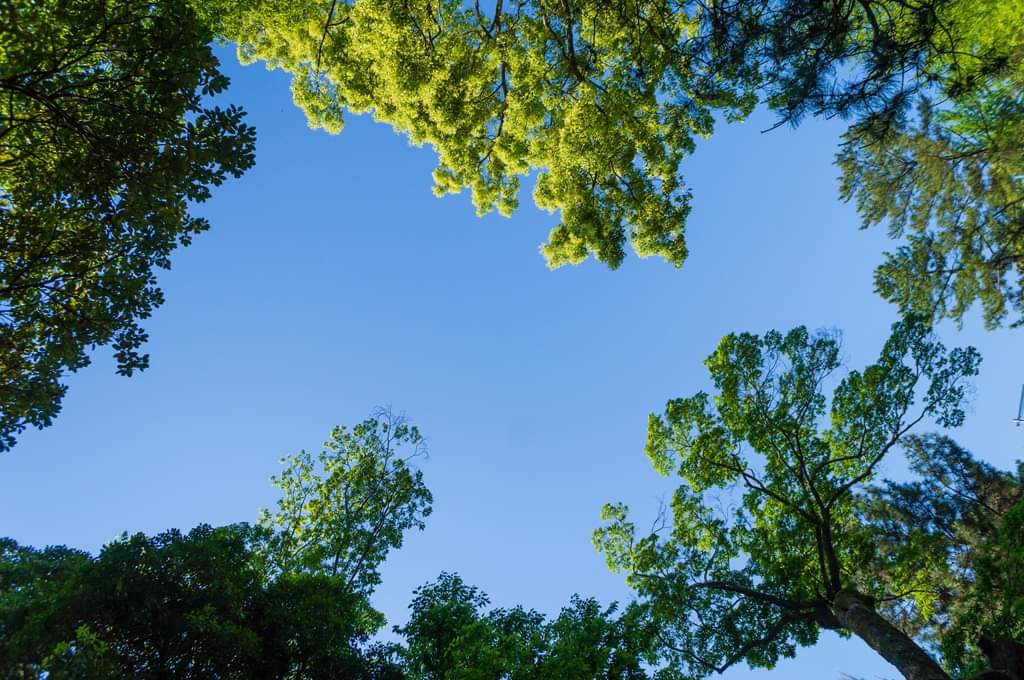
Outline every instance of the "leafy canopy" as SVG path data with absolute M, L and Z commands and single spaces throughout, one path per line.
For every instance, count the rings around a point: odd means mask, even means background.
M 208 45 L 213 35 L 199 22 L 187 1 L 14 0 L 0 5 L 0 244 L 0 451 L 9 449 L 28 424 L 43 428 L 58 413 L 65 390 L 62 377 L 89 364 L 89 349 L 111 344 L 120 374 L 128 375 L 147 366 L 148 357 L 138 352 L 147 335 L 138 323 L 163 301 L 153 272 L 170 266 L 170 253 L 208 227 L 206 220 L 189 215 L 189 202 L 203 202 L 228 175 L 238 176 L 253 165 L 254 133 L 237 107 L 213 107 L 208 100 L 228 86 Z
M 667 660 L 681 678 L 700 678 L 743 661 L 753 667 L 769 667 L 815 641 L 822 626 L 859 635 L 910 678 L 946 678 L 940 669 L 920 648 L 876 612 L 872 600 L 890 596 L 862 577 L 859 566 L 872 552 L 872 538 L 860 522 L 856 493 L 872 480 L 879 465 L 913 426 L 928 417 L 945 427 L 958 425 L 964 418 L 965 377 L 976 374 L 980 359 L 972 348 L 947 350 L 929 335 L 925 321 L 910 319 L 896 323 L 875 364 L 841 377 L 828 400 L 824 390 L 841 366 L 839 340 L 835 333 L 811 334 L 802 326 L 787 333 L 729 334 L 706 361 L 717 394 L 700 393 L 668 402 L 664 414 L 650 417 L 646 451 L 657 472 L 683 478 L 659 531 L 639 535 L 622 504 L 604 507 L 605 526 L 595 532 L 594 540 L 613 570 L 621 571 L 651 610 Z
M 522 176 L 537 170 L 534 198 L 539 207 L 561 214 L 543 250 L 551 266 L 580 262 L 590 254 L 615 267 L 623 260 L 627 241 L 641 255 L 658 255 L 679 266 L 687 255 L 683 232 L 690 197 L 677 171 L 681 161 L 694 147 L 696 137 L 711 133 L 714 109 L 739 117 L 750 109 L 754 100 L 698 73 L 696 61 L 675 51 L 699 29 L 697 12 L 661 2 L 643 2 L 636 6 L 589 2 L 497 3 L 492 16 L 459 0 L 425 3 L 315 0 L 236 3 L 223 1 L 207 9 L 222 36 L 238 44 L 243 62 L 261 61 L 294 74 L 292 90 L 296 103 L 306 111 L 310 124 L 337 133 L 343 126 L 343 111 L 368 112 L 407 136 L 413 144 L 430 144 L 439 154 L 433 189 L 438 196 L 468 188 L 480 215 L 495 210 L 507 216 L 516 208 Z
M 104 547 L 96 557 L 62 547 L 36 550 L 4 538 L 0 545 L 0 673 L 5 677 L 44 677 L 89 680 L 124 678 L 358 678 L 363 679 L 397 677 L 365 644 L 368 635 L 360 626 L 361 597 L 347 589 L 340 580 L 312 574 L 268 574 L 259 548 L 265 533 L 246 524 L 214 528 L 202 524 L 186 534 L 173 530 L 155 536 L 125 535 Z
M 272 480 L 282 493 L 275 511 L 262 510 L 259 524 L 274 533 L 267 547 L 273 567 L 283 572 L 298 572 L 340 577 L 353 592 L 369 595 L 380 582 L 379 568 L 389 551 L 401 547 L 404 534 L 412 528 L 423 529 L 431 510 L 432 496 L 422 480 L 422 472 L 410 466 L 412 461 L 426 455 L 425 443 L 418 429 L 402 416 L 383 409 L 349 430 L 342 426 L 336 427 L 316 458 L 305 450 L 284 459 L 285 470 Z
M 567 680 L 646 680 L 645 666 L 652 657 L 642 615 L 638 608 L 629 607 L 619 614 L 616 606 L 602 607 L 594 600 L 574 596 L 570 604 L 550 621 L 540 613 L 520 607 L 485 609 L 489 603 L 487 596 L 478 589 L 468 585 L 456 574 L 442 573 L 437 580 L 415 590 L 408 624 L 394 629 L 407 641 L 401 653 L 409 680 L 546 680 L 556 678 Z

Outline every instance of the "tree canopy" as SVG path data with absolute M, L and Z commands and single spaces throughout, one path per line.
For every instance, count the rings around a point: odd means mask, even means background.
M 111 344 L 121 375 L 145 368 L 149 358 L 139 351 L 147 336 L 140 324 L 163 300 L 154 270 L 169 267 L 171 251 L 208 227 L 206 220 L 190 215 L 189 203 L 201 202 L 229 175 L 238 176 L 253 165 L 254 130 L 244 123 L 241 109 L 215 107 L 209 100 L 229 85 L 210 49 L 211 33 L 198 19 L 187 0 L 165 2 L 69 0 L 13 1 L 0 6 L 0 253 L 0 452 L 10 448 L 26 425 L 47 426 L 59 410 L 64 391 L 63 376 L 90 363 L 90 349 Z
M 261 531 L 243 524 L 214 528 L 203 524 L 186 534 L 173 530 L 149 538 L 142 534 L 126 535 L 104 547 L 97 557 L 64 548 L 33 549 L 4 538 L 0 560 L 0 671 L 4 677 L 37 677 L 94 679 L 131 677 L 140 678 L 386 678 L 385 663 L 366 648 L 367 632 L 360 627 L 360 597 L 338 580 L 319 575 L 290 573 L 269 577 L 260 553 Z
M 489 609 L 487 596 L 449 572 L 416 591 L 401 645 L 369 644 L 386 620 L 370 603 L 385 557 L 430 515 L 433 499 L 413 461 L 426 453 L 419 430 L 388 411 L 332 434 L 317 456 L 301 450 L 274 479 L 282 498 L 255 523 L 123 536 L 93 555 L 63 547 L 36 549 L 0 540 L 0 672 L 9 677 L 96 678 L 409 678 L 417 680 L 620 680 L 701 678 L 741 663 L 766 668 L 816 642 L 822 628 L 859 637 L 910 680 L 1024 680 L 1024 476 L 986 466 L 947 437 L 910 434 L 923 421 L 954 428 L 964 419 L 965 383 L 981 362 L 973 348 L 948 350 L 929 333 L 936 318 L 962 319 L 977 302 L 989 327 L 1024 324 L 1024 0 L 757 0 L 742 2 L 544 0 L 414 3 L 396 0 L 30 1 L 0 7 L 0 450 L 9 449 L 26 426 L 47 426 L 60 409 L 66 374 L 86 366 L 95 348 L 110 345 L 123 375 L 146 368 L 144 319 L 163 301 L 155 273 L 209 224 L 189 212 L 216 186 L 252 167 L 255 138 L 240 109 L 211 103 L 228 86 L 209 44 L 216 38 L 236 42 L 241 57 L 292 73 L 294 97 L 313 126 L 340 132 L 345 112 L 368 113 L 439 154 L 433 182 L 438 195 L 469 189 L 478 212 L 513 213 L 524 177 L 536 175 L 535 203 L 559 217 L 542 250 L 552 268 L 593 257 L 617 268 L 631 249 L 682 266 L 691 198 L 681 165 L 719 120 L 742 120 L 760 103 L 794 126 L 810 114 L 851 119 L 838 158 L 841 198 L 855 202 L 865 227 L 885 224 L 899 244 L 876 272 L 876 289 L 904 312 L 874 364 L 844 374 L 836 333 L 729 334 L 706 362 L 716 391 L 673 400 L 649 421 L 646 452 L 659 473 L 683 478 L 654 532 L 639 534 L 625 506 L 608 504 L 593 539 L 612 569 L 625 573 L 639 600 L 623 608 L 577 597 L 553 619 L 523 607 Z M 908 453 L 914 480 L 877 482 L 879 467 L 901 447 Z
M 185 534 L 174 529 L 154 536 L 124 534 L 94 556 L 61 546 L 39 550 L 0 538 L 0 676 L 14 678 L 259 678 L 385 680 L 644 680 L 646 663 L 654 658 L 642 611 L 634 607 L 601 606 L 596 600 L 576 597 L 554 619 L 521 607 L 485 611 L 487 596 L 448 572 L 414 592 L 408 623 L 393 630 L 405 644 L 369 642 L 385 621 L 369 603 L 384 558 L 410 528 L 422 528 L 431 496 L 408 461 L 425 453 L 420 432 L 401 417 L 382 410 L 351 429 L 335 428 L 317 463 L 306 452 L 286 458 L 287 470 L 274 480 L 282 492 L 278 513 L 263 512 L 259 525 L 200 526 Z
M 542 680 L 560 678 L 567 680 L 646 680 L 646 664 L 653 658 L 642 615 L 637 609 L 628 607 L 620 613 L 617 606 L 601 607 L 597 600 L 576 597 L 550 621 L 538 612 L 521 607 L 485 609 L 489 603 L 487 596 L 477 588 L 467 584 L 456 574 L 442 573 L 437 580 L 415 590 L 408 624 L 394 629 L 407 641 L 400 653 L 409 680 Z
M 754 667 L 770 667 L 816 641 L 822 627 L 858 636 L 911 680 L 948 680 L 949 674 L 910 636 L 881 613 L 913 597 L 913 590 L 887 589 L 877 573 L 862 567 L 876 556 L 876 533 L 862 520 L 860 499 L 881 465 L 913 427 L 928 417 L 943 427 L 957 426 L 964 418 L 965 378 L 976 374 L 980 358 L 972 348 L 948 350 L 930 336 L 922 319 L 897 322 L 876 363 L 838 379 L 840 349 L 837 335 L 798 328 L 786 333 L 728 334 L 706 362 L 718 394 L 700 393 L 668 402 L 664 415 L 651 415 L 646 451 L 658 473 L 679 475 L 684 481 L 675 493 L 661 530 L 639 535 L 623 505 L 607 505 L 603 513 L 607 523 L 593 538 L 613 569 L 623 572 L 651 611 L 669 665 L 683 678 L 700 678 L 743 661 Z M 830 401 L 824 394 L 829 381 L 835 384 Z M 898 560 L 896 567 L 913 571 L 912 564 Z
M 339 132 L 345 110 L 369 114 L 439 154 L 433 185 L 438 195 L 469 189 L 478 211 L 510 214 L 517 204 L 521 178 L 536 171 L 535 203 L 560 217 L 542 250 L 551 266 L 580 262 L 591 254 L 613 267 L 620 265 L 629 243 L 640 256 L 659 255 L 678 267 L 686 258 L 685 226 L 692 199 L 681 174 L 682 162 L 719 119 L 741 120 L 761 101 L 778 114 L 778 124 L 797 124 L 805 115 L 844 116 L 853 120 L 840 161 L 844 174 L 842 196 L 857 201 L 866 225 L 887 221 L 893 234 L 909 238 L 878 272 L 878 291 L 907 311 L 960 317 L 973 302 L 982 301 L 990 325 L 1003 320 L 1006 307 L 1020 306 L 1020 284 L 1003 278 L 1018 267 L 1019 100 L 1024 4 L 1019 0 L 870 0 L 715 2 L 660 0 L 612 4 L 582 0 L 499 2 L 488 8 L 455 0 L 427 4 L 375 0 L 236 3 L 224 0 L 204 10 L 220 35 L 236 43 L 243 62 L 260 61 L 293 74 L 292 92 L 313 126 Z M 936 115 L 914 114 L 914 96 L 929 96 Z
M 409 467 L 411 459 L 425 453 L 421 434 L 401 417 L 384 410 L 351 428 L 336 427 L 317 462 L 306 452 L 285 459 L 287 469 L 274 480 L 282 492 L 277 514 L 264 511 L 258 525 L 199 526 L 185 535 L 175 529 L 152 537 L 126 534 L 105 546 L 96 557 L 60 546 L 38 550 L 4 539 L 0 544 L 0 673 L 3 677 L 106 678 L 353 678 L 381 680 L 400 676 L 387 649 L 367 643 L 385 622 L 368 600 L 379 580 L 379 566 L 409 528 L 421 528 L 431 502 L 420 472 Z

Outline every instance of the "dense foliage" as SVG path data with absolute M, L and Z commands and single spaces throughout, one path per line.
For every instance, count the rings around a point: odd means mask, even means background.
M 538 170 L 534 199 L 541 208 L 561 214 L 543 250 L 552 266 L 581 261 L 591 253 L 615 267 L 623 259 L 627 241 L 642 255 L 659 255 L 679 266 L 687 256 L 683 233 L 690 199 L 677 170 L 698 136 L 711 133 L 714 109 L 742 116 L 754 102 L 698 72 L 694 61 L 673 53 L 700 22 L 682 15 L 659 16 L 659 6 L 645 3 L 638 15 L 621 3 L 498 3 L 493 16 L 458 0 L 427 3 L 360 1 L 352 3 L 314 0 L 295 3 L 271 0 L 257 3 L 222 2 L 223 9 L 214 19 L 223 35 L 238 45 L 242 61 L 260 60 L 293 73 L 293 95 L 314 126 L 340 131 L 343 111 L 368 112 L 408 136 L 414 144 L 430 144 L 439 154 L 433 182 L 438 195 L 470 189 L 477 211 L 510 214 L 517 205 L 522 176 Z
M 0 675 L 7 678 L 36 677 L 96 679 L 109 678 L 387 678 L 386 663 L 364 647 L 368 632 L 359 626 L 359 598 L 336 579 L 307 574 L 268 575 L 260 550 L 262 532 L 242 524 L 215 528 L 203 525 L 184 535 L 174 530 L 155 536 L 127 535 L 105 546 L 97 557 L 64 548 L 31 549 L 5 539 L 0 559 Z
M 540 613 L 520 607 L 484 611 L 489 599 L 478 589 L 466 584 L 455 574 L 442 574 L 437 580 L 418 589 L 410 606 L 411 614 L 407 625 L 394 629 L 407 640 L 401 654 L 410 680 L 544 680 L 557 678 L 567 680 L 646 680 L 646 663 L 653 660 L 650 633 L 644 629 L 644 618 L 638 608 L 630 607 L 620 614 L 616 606 L 602 607 L 595 600 L 576 597 L 554 619 L 548 620 Z
M 10 448 L 26 425 L 47 426 L 60 409 L 64 375 L 90 363 L 89 349 L 111 344 L 120 373 L 127 375 L 146 367 L 148 358 L 139 351 L 147 335 L 139 325 L 162 300 L 154 269 L 170 267 L 170 252 L 208 227 L 206 220 L 189 215 L 189 203 L 202 201 L 229 175 L 238 176 L 253 164 L 254 134 L 239 109 L 213 107 L 208 100 L 229 85 L 209 47 L 212 33 L 199 22 L 187 1 L 18 0 L 0 5 L 0 339 L 0 451 Z
M 639 255 L 659 255 L 679 267 L 687 256 L 684 232 L 691 198 L 681 176 L 681 163 L 719 118 L 742 119 L 760 100 L 779 115 L 779 123 L 797 124 L 806 114 L 853 118 L 840 161 L 844 173 L 842 196 L 855 199 L 866 225 L 887 221 L 894 236 L 908 239 L 878 272 L 878 291 L 907 311 L 960 318 L 971 304 L 980 300 L 992 325 L 1020 306 L 1020 76 L 1024 41 L 1023 0 L 866 0 L 715 2 L 660 0 L 613 4 L 583 0 L 499 2 L 485 11 L 478 2 L 410 3 L 398 0 L 326 0 L 238 2 L 223 0 L 204 9 L 221 35 L 237 43 L 243 61 L 260 61 L 293 74 L 293 95 L 313 126 L 340 131 L 345 110 L 369 113 L 439 154 L 434 180 L 437 195 L 469 189 L 479 212 L 510 214 L 517 204 L 521 178 L 536 171 L 536 205 L 561 215 L 543 250 L 551 266 L 579 262 L 591 254 L 614 267 L 622 261 L 628 242 Z M 915 96 L 927 97 L 923 114 L 912 110 Z
M 623 506 L 609 505 L 595 541 L 613 569 L 626 571 L 640 598 L 623 609 L 576 597 L 553 619 L 522 607 L 487 609 L 488 598 L 447 572 L 415 592 L 407 624 L 393 628 L 403 643 L 371 644 L 369 639 L 386 623 L 369 599 L 380 580 L 379 566 L 409 529 L 422 528 L 433 498 L 409 462 L 425 453 L 421 433 L 402 418 L 384 410 L 350 429 L 337 427 L 317 459 L 305 452 L 286 458 L 277 512 L 263 511 L 259 524 L 121 536 L 95 556 L 62 547 L 31 549 L 6 538 L 0 544 L 0 675 L 5 677 L 102 678 L 345 678 L 431 680 L 624 680 L 701 678 L 741 662 L 765 668 L 815 642 L 821 627 L 859 636 L 911 680 L 1020 680 L 1024 675 L 1024 521 L 1024 479 L 978 462 L 946 437 L 908 435 L 925 416 L 949 427 L 963 420 L 964 379 L 977 371 L 979 358 L 972 348 L 947 350 L 932 338 L 922 320 L 897 322 L 876 363 L 840 378 L 836 334 L 806 332 L 729 335 L 707 362 L 718 393 L 670 401 L 664 416 L 651 416 L 647 452 L 660 473 L 678 472 L 685 479 L 659 529 L 639 537 Z M 918 480 L 871 485 L 880 463 L 902 444 Z M 836 382 L 830 404 L 823 388 Z
M 859 570 L 858 579 L 872 592 L 885 593 L 878 605 L 893 621 L 938 653 L 954 678 L 982 671 L 987 664 L 1024 673 L 1024 526 L 1020 520 L 1024 511 L 1024 468 L 1008 474 L 974 458 L 948 437 L 937 435 L 911 435 L 904 444 L 916 480 L 898 483 L 890 481 L 866 491 L 860 499 L 859 519 L 870 532 L 872 553 Z
M 395 630 L 406 644 L 370 644 L 369 639 L 385 622 L 369 605 L 381 562 L 409 529 L 422 527 L 431 497 L 408 460 L 424 453 L 422 435 L 402 418 L 383 411 L 351 429 L 336 428 L 316 464 L 306 452 L 286 459 L 286 471 L 274 480 L 283 492 L 277 513 L 264 512 L 259 525 L 201 526 L 184 535 L 175 529 L 155 536 L 125 535 L 105 546 L 96 557 L 60 546 L 37 550 L 4 538 L 0 543 L 0 678 L 260 678 L 386 680 L 498 680 L 502 679 L 643 680 L 645 661 L 653 658 L 642 614 L 637 608 L 601 607 L 595 600 L 576 597 L 554 620 L 522 608 L 485 610 L 487 597 L 449 573 L 416 591 L 408 624 Z

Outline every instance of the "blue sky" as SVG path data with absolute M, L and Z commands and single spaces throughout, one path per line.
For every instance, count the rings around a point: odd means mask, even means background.
M 549 272 L 538 250 L 557 217 L 537 210 L 527 192 L 513 218 L 477 218 L 466 195 L 436 199 L 430 190 L 434 155 L 364 117 L 352 117 L 339 137 L 311 130 L 290 100 L 287 76 L 237 64 L 230 51 L 221 50 L 232 84 L 228 99 L 245 106 L 258 132 L 257 167 L 240 180 L 230 181 L 199 209 L 214 228 L 174 256 L 174 269 L 159 276 L 168 301 L 148 322 L 152 368 L 132 379 L 117 377 L 108 350 L 98 351 L 94 365 L 71 377 L 63 412 L 51 428 L 26 433 L 13 451 L 0 456 L 0 532 L 28 545 L 65 544 L 94 551 L 124 530 L 148 532 L 249 520 L 277 497 L 268 480 L 283 454 L 317 447 L 335 424 L 355 424 L 380 404 L 406 412 L 428 438 L 432 457 L 421 465 L 436 502 L 427 526 L 388 560 L 375 602 L 393 624 L 403 622 L 412 590 L 445 570 L 457 571 L 503 607 L 519 603 L 552 613 L 577 592 L 607 600 L 628 598 L 621 576 L 608 573 L 589 541 L 603 502 L 625 501 L 640 521 L 649 520 L 673 484 L 656 476 L 642 453 L 647 414 L 709 385 L 702 362 L 725 332 L 811 327 L 842 328 L 848 365 L 859 368 L 875 358 L 896 312 L 872 293 L 872 270 L 890 243 L 882 230 L 860 231 L 852 208 L 838 202 L 833 158 L 842 123 L 818 121 L 761 135 L 773 120 L 764 113 L 741 125 L 723 126 L 683 167 L 696 198 L 688 229 L 690 259 L 679 271 L 659 260 L 630 259 L 616 272 L 594 262 Z M 1012 427 L 1021 382 L 1018 331 L 985 332 L 973 316 L 961 331 L 943 325 L 946 344 L 975 344 L 985 357 L 968 421 L 954 436 L 984 459 L 1005 468 L 1022 455 L 1022 431 Z M 863 644 L 826 635 L 822 643 L 769 672 L 737 668 L 724 678 L 898 677 Z

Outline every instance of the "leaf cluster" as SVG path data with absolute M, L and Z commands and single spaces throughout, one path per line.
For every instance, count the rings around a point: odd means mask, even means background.
M 266 532 L 243 524 L 214 528 L 203 524 L 186 534 L 173 530 L 155 536 L 125 535 L 104 547 L 96 557 L 62 547 L 38 550 L 4 539 L 0 547 L 0 674 L 4 677 L 36 677 L 97 679 L 130 677 L 143 678 L 385 678 L 381 664 L 365 646 L 367 634 L 360 626 L 360 598 L 336 579 L 310 574 L 268 575 L 259 547 Z
M 47 426 L 58 411 L 65 389 L 61 377 L 90 363 L 89 349 L 112 345 L 120 374 L 128 375 L 147 366 L 148 358 L 139 351 L 147 336 L 139 324 L 163 301 L 154 270 L 169 268 L 171 251 L 208 227 L 206 220 L 190 215 L 189 204 L 206 200 L 212 188 L 252 167 L 255 138 L 240 109 L 212 106 L 208 100 L 229 85 L 209 47 L 212 36 L 185 0 L 155 3 L 142 0 L 6 1 L 0 8 L 0 448 L 9 449 L 26 425 Z
M 489 600 L 479 589 L 468 585 L 456 574 L 442 573 L 437 580 L 416 590 L 410 608 L 410 619 L 406 625 L 394 629 L 407 640 L 401 653 L 410 680 L 546 680 L 553 677 L 571 680 L 643 680 L 648 677 L 644 668 L 651 657 L 645 620 L 639 608 L 629 606 L 620 614 L 616 606 L 602 607 L 596 600 L 577 597 L 554 618 L 549 620 L 540 613 L 517 606 L 511 609 L 497 608 L 486 610 Z

